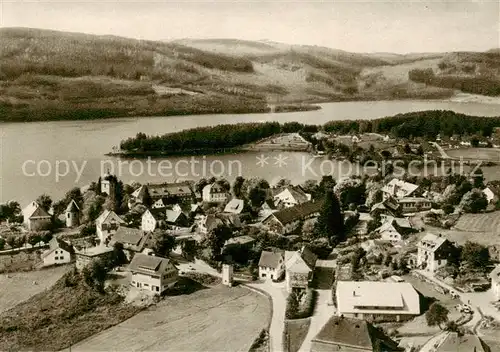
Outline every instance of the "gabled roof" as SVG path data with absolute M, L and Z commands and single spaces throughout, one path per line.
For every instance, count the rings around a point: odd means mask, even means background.
M 266 199 L 262 205 L 261 208 L 265 208 L 267 207 L 271 210 L 275 210 L 276 208 L 275 204 L 274 203 L 274 202 L 269 199 Z
M 303 203 L 308 201 L 309 199 L 307 195 L 301 188 L 297 187 L 289 186 L 287 186 L 283 188 L 275 191 L 273 191 L 274 197 L 275 199 L 283 197 L 290 196 L 299 204 Z
M 125 224 L 125 220 L 124 222 L 114 211 L 106 210 L 96 219 L 96 223 L 101 224 L 109 222 L 115 222 L 121 224 Z
M 46 257 L 48 255 L 57 249 L 61 249 L 69 253 L 73 253 L 75 252 L 72 246 L 63 240 L 56 237 L 53 237 L 49 242 L 49 249 L 43 253 L 42 254 L 42 258 Z
M 50 215 L 35 201 L 33 201 L 27 206 L 23 209 L 22 213 L 25 220 L 35 218 L 50 218 Z
M 214 183 L 206 185 L 202 190 L 202 192 L 204 195 L 220 193 L 226 193 L 226 191 L 221 185 L 216 182 L 214 182 Z
M 489 274 L 490 278 L 495 282 L 498 283 L 500 282 L 500 265 L 497 265 L 493 271 Z
M 175 223 L 183 214 L 182 211 L 176 211 L 168 209 L 166 211 L 166 221 L 171 223 Z
M 444 341 L 436 350 L 436 352 L 483 352 L 487 351 L 481 339 L 477 336 L 472 334 L 468 334 L 461 336 L 454 332 L 448 334 L 448 335 Z
M 316 265 L 317 259 L 318 259 L 317 255 L 313 253 L 308 245 L 304 245 L 306 246 L 303 246 L 300 252 L 302 258 L 311 269 L 314 269 Z
M 75 212 L 79 212 L 80 210 L 80 209 L 75 201 L 75 200 L 72 199 L 68 205 L 65 211 L 66 212 L 74 213 Z
M 166 197 L 185 196 L 193 193 L 191 186 L 188 182 L 180 182 L 176 183 L 172 183 L 152 184 L 147 184 L 147 189 L 151 197 L 155 199 Z
M 130 245 L 138 245 L 145 234 L 145 232 L 141 230 L 135 228 L 131 228 L 123 226 L 120 226 L 112 237 L 112 241 Z
M 382 188 L 382 192 L 387 193 L 398 198 L 410 196 L 414 191 L 418 189 L 419 186 L 414 184 L 403 181 L 396 178 L 394 178 Z
M 166 208 L 153 208 L 146 210 L 146 211 L 143 215 L 149 212 L 153 217 L 156 221 L 164 220 L 166 216 Z
M 151 256 L 141 253 L 137 253 L 134 257 L 128 267 L 131 272 L 135 272 L 147 275 L 158 275 L 158 273 L 162 273 L 168 267 L 170 263 L 170 259 L 155 256 Z
M 142 185 L 131 194 L 132 196 L 133 197 L 140 200 L 143 200 L 145 196 L 146 196 L 148 191 L 146 186 Z
M 230 239 L 226 241 L 225 246 L 236 244 L 238 244 L 242 245 L 252 243 L 256 241 L 255 239 L 247 235 L 242 235 L 244 236 L 239 236 L 231 238 Z
M 418 246 L 427 250 L 435 251 L 441 247 L 447 240 L 446 238 L 429 233 L 428 233 L 419 241 Z
M 224 212 L 236 214 L 240 214 L 243 211 L 244 207 L 244 202 L 242 199 L 232 198 L 227 204 L 224 209 Z
M 285 254 L 286 261 L 285 264 L 286 270 L 291 272 L 294 273 L 308 273 L 312 271 L 311 269 L 304 260 L 299 252 L 296 251 L 291 253 L 287 251 Z
M 397 344 L 379 330 L 375 328 L 369 323 L 363 320 L 334 316 L 327 321 L 318 334 L 312 339 L 312 346 L 311 351 L 315 352 L 321 348 L 316 349 L 315 343 L 326 344 L 332 344 L 361 349 L 373 352 L 380 342 L 385 347 L 384 351 L 399 351 Z M 322 351 L 329 350 L 323 348 Z
M 274 269 L 275 269 L 279 266 L 280 262 L 280 260 L 284 260 L 284 251 L 280 250 L 277 250 L 273 251 L 262 251 L 259 262 L 258 266 L 261 267 L 268 267 Z
M 317 201 L 311 201 L 304 203 L 272 213 L 267 218 L 262 221 L 266 221 L 269 217 L 274 217 L 283 225 L 294 222 L 294 221 L 304 219 L 304 218 L 320 211 L 323 204 L 325 200 L 319 200 Z

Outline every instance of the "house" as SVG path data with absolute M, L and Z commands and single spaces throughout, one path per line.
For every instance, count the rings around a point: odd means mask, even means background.
M 397 200 L 400 205 L 402 214 L 407 214 L 417 212 L 430 210 L 432 207 L 431 201 L 425 198 L 421 197 L 404 197 Z
M 156 228 L 160 227 L 161 223 L 165 221 L 166 217 L 166 208 L 153 208 L 145 211 L 142 216 L 141 221 L 141 230 L 148 232 L 153 232 Z
M 47 211 L 42 208 L 36 201 L 34 201 L 24 208 L 22 212 L 24 220 L 24 224 L 28 231 L 38 231 L 47 229 L 50 225 L 52 220 L 51 214 L 50 216 Z
M 491 290 L 494 296 L 495 301 L 496 300 L 500 300 L 500 265 L 497 265 L 493 271 L 489 274 L 491 281 Z
M 233 246 L 245 246 L 250 248 L 254 245 L 256 241 L 254 238 L 247 235 L 242 235 L 244 236 L 239 236 L 231 238 L 225 242 L 224 246 L 224 250 Z
M 404 282 L 354 281 L 338 281 L 336 291 L 337 315 L 346 317 L 363 319 L 369 321 L 402 321 L 410 319 L 420 314 L 420 299 L 417 292 L 410 283 Z
M 404 218 L 396 218 L 391 216 L 387 216 L 383 218 L 383 223 L 380 227 L 375 230 L 380 235 L 382 240 L 394 242 L 399 242 L 403 240 L 404 236 L 414 231 L 412 226 L 408 219 Z
M 385 335 L 382 330 L 378 329 L 368 322 L 363 320 L 344 317 L 332 316 L 311 341 L 311 352 L 343 351 L 354 352 L 366 352 L 370 351 L 375 352 L 389 352 L 402 351 L 398 344 Z
M 169 259 L 140 253 L 135 255 L 128 267 L 128 269 L 131 273 L 131 285 L 135 287 L 153 292 L 156 294 L 160 294 L 170 287 L 174 286 L 178 279 L 178 270 Z
M 103 244 L 107 241 L 109 237 L 115 233 L 119 226 L 126 224 L 114 211 L 106 210 L 96 219 L 96 233 L 99 239 L 101 244 Z
M 268 215 L 262 222 L 262 224 L 268 227 L 273 231 L 280 234 L 286 234 L 295 230 L 301 221 L 318 216 L 324 201 L 322 200 L 314 201 L 314 200 L 292 207 L 283 209 Z
M 476 335 L 468 333 L 463 335 L 459 334 L 456 332 L 450 332 L 445 339 L 435 350 L 437 352 L 490 352 L 489 347 Z
M 137 253 L 141 253 L 150 244 L 150 240 L 152 240 L 152 232 L 145 232 L 139 229 L 120 226 L 115 233 L 110 239 L 109 246 L 112 247 L 117 243 L 122 243 L 124 251 L 130 261 L 131 257 Z
M 205 186 L 202 190 L 202 199 L 204 202 L 211 203 L 222 203 L 226 202 L 229 196 L 228 191 L 227 193 L 226 189 L 216 182 Z
M 273 191 L 274 195 L 273 197 L 275 205 L 278 207 L 283 207 L 287 208 L 302 204 L 306 202 L 311 200 L 311 195 L 306 193 L 299 187 L 287 186 L 285 188 Z
M 76 267 L 79 271 L 88 265 L 97 260 L 104 260 L 112 254 L 113 248 L 106 246 L 102 244 L 95 247 L 85 248 L 80 251 L 75 251 L 76 263 Z
M 494 210 L 497 203 L 499 202 L 500 198 L 500 189 L 499 185 L 488 184 L 487 187 L 482 190 L 482 193 L 485 195 L 489 205 L 488 207 L 492 210 Z
M 446 266 L 453 245 L 445 238 L 440 235 L 438 236 L 429 233 L 422 238 L 417 245 L 417 268 L 425 270 L 432 273 L 436 272 L 437 269 Z
M 43 265 L 46 266 L 61 264 L 70 263 L 74 258 L 74 250 L 72 246 L 66 242 L 54 236 L 49 242 L 49 249 L 42 253 L 41 257 L 43 260 Z
M 370 215 L 373 216 L 379 215 L 382 216 L 393 216 L 393 217 L 399 214 L 400 212 L 400 205 L 397 200 L 392 197 L 387 198 L 381 202 L 374 204 L 370 210 Z
M 157 200 L 152 204 L 151 208 L 155 209 L 160 208 L 166 208 L 168 205 L 168 203 L 162 198 Z
M 167 204 L 171 204 L 173 202 L 191 202 L 194 198 L 194 193 L 190 183 L 188 182 L 176 182 L 174 183 L 150 184 L 146 185 L 148 193 L 152 201 L 155 202 L 161 199 Z
M 396 178 L 394 178 L 382 188 L 383 198 L 386 199 L 389 197 L 399 198 L 408 197 L 416 193 L 420 186 L 414 184 L 403 181 Z
M 78 206 L 74 200 L 71 200 L 66 209 L 65 212 L 66 227 L 70 227 L 68 228 L 79 226 L 80 216 L 80 210 Z
M 316 265 L 317 257 L 307 246 L 303 246 L 300 251 L 285 251 L 285 285 L 288 293 L 289 292 L 307 289 L 313 278 L 313 273 Z
M 210 214 L 205 216 L 201 216 L 199 222 L 198 220 L 197 227 L 198 231 L 204 234 L 206 234 L 210 232 L 219 226 L 224 224 L 224 221 L 215 215 L 214 214 Z
M 258 265 L 259 269 L 259 278 L 264 279 L 279 280 L 282 276 L 284 272 L 284 264 L 285 260 L 284 256 L 285 252 L 282 250 L 276 250 L 270 251 L 262 251 Z
M 178 210 L 173 210 L 167 209 L 166 212 L 166 216 L 165 220 L 167 224 L 179 227 L 188 227 L 189 225 L 189 220 L 185 214 L 182 211 Z
M 108 195 L 112 194 L 113 191 L 114 193 L 115 187 L 115 178 L 110 174 L 109 170 L 101 177 L 100 181 L 101 189 L 101 193 L 104 193 Z
M 223 212 L 228 213 L 237 214 L 241 214 L 244 208 L 244 200 L 235 198 L 232 198 L 226 205 Z

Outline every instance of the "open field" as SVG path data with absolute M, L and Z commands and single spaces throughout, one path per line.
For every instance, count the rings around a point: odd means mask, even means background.
M 446 153 L 451 157 L 467 159 L 489 161 L 496 162 L 500 161 L 500 149 L 494 148 L 461 148 L 459 149 L 454 149 L 446 150 Z
M 297 352 L 300 348 L 306 337 L 310 326 L 311 321 L 310 317 L 305 319 L 293 320 L 285 320 L 285 328 L 283 342 L 283 350 L 289 352 Z
M 0 255 L 0 273 L 18 272 L 25 271 L 30 271 L 34 269 L 41 261 L 40 256 L 44 249 L 40 250 L 32 251 L 26 251 L 16 252 L 10 255 L 5 255 L 7 254 Z
M 148 350 L 165 351 L 248 351 L 254 340 L 267 324 L 270 317 L 270 307 L 266 298 L 241 287 L 230 288 L 220 286 L 210 289 L 203 289 L 192 294 L 168 297 L 156 305 L 124 322 L 89 338 L 73 346 L 71 351 L 95 351 L 99 350 L 134 351 Z
M 0 313 L 9 309 L 50 287 L 68 270 L 68 266 L 61 266 L 42 270 L 19 273 L 4 274 L 0 275 Z M 34 282 L 38 283 L 35 285 L 32 283 Z
M 455 229 L 471 232 L 492 232 L 500 235 L 500 211 L 488 213 L 480 214 L 463 214 L 455 225 Z

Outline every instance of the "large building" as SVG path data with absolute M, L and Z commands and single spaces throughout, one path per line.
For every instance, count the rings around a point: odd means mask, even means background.
M 394 178 L 382 188 L 383 198 L 386 199 L 392 197 L 397 199 L 416 195 L 418 192 L 419 186 L 414 184 L 403 181 L 396 178 Z
M 222 203 L 226 202 L 229 196 L 228 192 L 222 186 L 215 182 L 215 183 L 210 184 L 205 186 L 202 190 L 202 199 L 204 202 L 211 203 Z
M 267 226 L 270 230 L 282 235 L 288 234 L 296 230 L 301 221 L 313 218 L 319 215 L 322 206 L 324 202 L 321 200 L 316 201 L 312 200 L 292 207 L 282 209 L 282 210 L 269 214 L 262 222 L 262 224 Z
M 168 288 L 174 286 L 178 279 L 178 270 L 169 259 L 140 253 L 135 255 L 128 268 L 131 273 L 131 285 L 135 287 L 153 292 L 157 294 L 160 294 Z
M 351 352 L 390 352 L 403 351 L 399 348 L 397 343 L 393 341 L 380 330 L 364 320 L 333 316 L 329 320 L 322 328 L 318 334 L 311 340 L 311 352 L 328 352 L 332 351 Z
M 435 273 L 437 269 L 446 266 L 453 245 L 449 242 L 446 238 L 432 234 L 426 234 L 420 241 L 417 246 L 417 268 L 427 271 L 431 273 Z
M 109 237 L 113 235 L 119 227 L 120 225 L 124 225 L 125 223 L 114 211 L 106 210 L 96 219 L 96 233 L 100 241 L 100 244 L 105 244 Z
M 300 251 L 285 251 L 285 280 L 286 288 L 288 292 L 303 290 L 307 288 L 313 279 L 313 275 L 317 260 L 317 256 L 307 247 L 303 246 Z
M 420 314 L 420 301 L 418 293 L 411 284 L 404 282 L 400 283 L 386 282 L 362 281 L 338 281 L 336 291 L 337 313 L 340 316 L 363 319 L 370 321 L 403 321 L 414 317 Z
M 23 212 L 24 223 L 28 231 L 38 231 L 47 229 L 50 226 L 52 217 L 35 201 L 32 201 L 28 206 L 23 209 L 22 214 Z

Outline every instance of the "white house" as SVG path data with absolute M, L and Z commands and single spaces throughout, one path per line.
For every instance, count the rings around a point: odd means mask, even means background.
M 420 314 L 420 299 L 417 292 L 410 283 L 400 282 L 352 281 L 338 281 L 336 290 L 337 312 L 337 316 L 344 316 L 348 318 L 357 318 L 369 321 L 403 321 L 414 317 Z
M 241 214 L 244 208 L 244 202 L 242 199 L 232 198 L 227 204 L 224 209 L 224 212 L 228 213 L 237 214 Z
M 393 242 L 398 242 L 402 241 L 403 238 L 401 233 L 397 230 L 393 223 L 393 220 L 390 220 L 383 223 L 380 227 L 375 230 L 381 237 L 382 240 Z
M 312 253 L 308 247 L 304 246 L 300 251 L 285 251 L 285 285 L 288 293 L 289 292 L 306 289 L 309 285 L 313 278 L 313 273 L 316 265 L 317 257 L 314 253 Z
M 403 181 L 396 178 L 394 178 L 382 188 L 383 198 L 386 199 L 390 197 L 399 198 L 408 197 L 414 194 L 420 186 L 414 184 Z
M 53 237 L 49 243 L 49 248 L 47 251 L 43 252 L 41 256 L 43 260 L 44 266 L 48 266 L 52 265 L 69 263 L 73 260 L 74 256 L 74 251 L 72 246 L 59 238 Z
M 159 228 L 160 221 L 165 221 L 166 215 L 166 208 L 156 208 L 152 209 L 147 209 L 143 214 L 141 220 L 141 228 L 143 231 L 150 232 L 154 231 L 158 226 Z
M 124 225 L 125 223 L 114 211 L 106 210 L 97 218 L 96 222 L 96 233 L 99 239 L 101 244 L 104 244 L 108 238 L 110 236 L 114 234 L 120 225 Z
M 398 204 L 400 205 L 400 209 L 402 214 L 407 214 L 417 212 L 430 210 L 432 207 L 431 201 L 425 198 L 421 197 L 404 197 L 398 199 Z
M 494 296 L 495 301 L 496 300 L 500 300 L 500 265 L 497 265 L 495 269 L 490 273 L 491 285 L 491 290 Z
M 222 203 L 228 200 L 228 194 L 227 192 L 222 186 L 217 183 L 211 183 L 213 184 L 206 185 L 202 190 L 202 199 L 204 202 L 215 203 Z
M 156 294 L 160 294 L 168 288 L 174 286 L 178 279 L 178 270 L 169 259 L 140 253 L 135 255 L 128 267 L 128 269 L 131 273 L 131 285 L 135 287 L 153 292 Z
M 274 198 L 274 202 L 276 206 L 291 207 L 304 203 L 311 200 L 311 195 L 303 192 L 300 188 L 289 186 L 281 190 L 277 191 L 273 198 Z
M 284 251 L 280 250 L 273 251 L 262 251 L 258 265 L 259 269 L 259 278 L 264 279 L 278 280 L 282 277 L 285 268 L 285 264 Z
M 417 246 L 417 266 L 419 269 L 423 269 L 429 272 L 433 273 L 440 268 L 446 266 L 452 244 L 444 237 L 434 235 L 429 233 L 421 239 Z
M 51 217 L 35 200 L 23 209 L 22 214 L 23 212 L 24 223 L 28 231 L 38 231 L 46 229 L 51 223 Z

